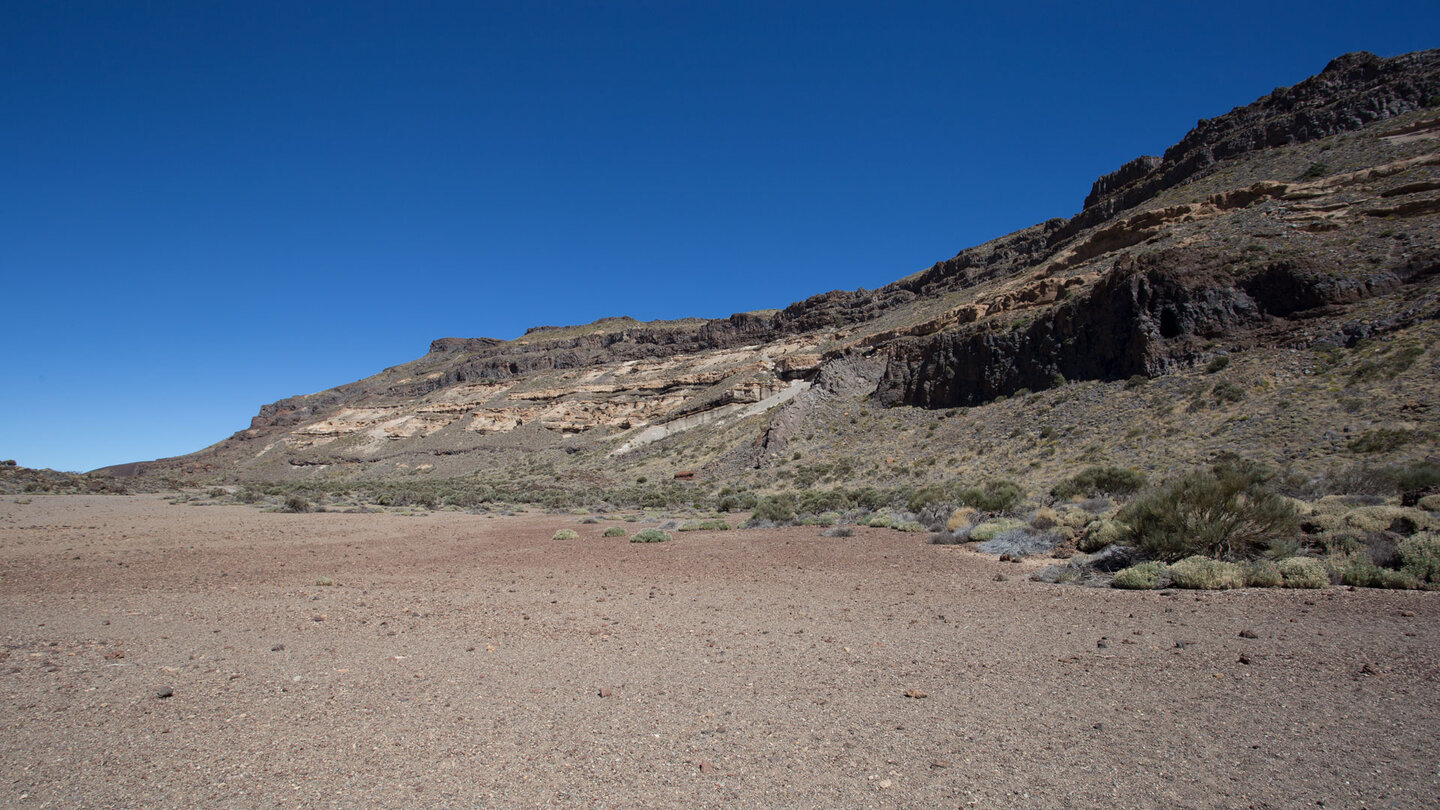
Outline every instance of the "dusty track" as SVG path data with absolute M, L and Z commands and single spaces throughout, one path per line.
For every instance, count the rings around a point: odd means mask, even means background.
M 850 539 L 822 539 L 811 529 L 681 534 L 669 545 L 631 545 L 567 517 L 272 515 L 244 507 L 174 507 L 157 498 L 71 496 L 0 499 L 0 694 L 0 805 L 30 807 L 1317 807 L 1433 807 L 1440 799 L 1440 593 L 1275 591 L 1128 593 L 1040 585 L 1023 580 L 1023 568 L 924 542 L 922 536 L 866 528 Z M 579 529 L 581 541 L 551 541 L 559 527 Z

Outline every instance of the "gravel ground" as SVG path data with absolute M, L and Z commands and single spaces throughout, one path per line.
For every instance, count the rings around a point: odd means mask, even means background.
M 269 514 L 247 507 L 169 505 L 158 497 L 38 496 L 0 499 L 0 623 L 3 627 L 0 804 L 27 807 L 1302 807 L 1435 807 L 1440 800 L 1440 593 L 1347 590 L 1128 593 L 1043 585 L 1024 579 L 1030 569 L 890 530 L 860 529 L 853 538 L 820 538 L 816 529 L 680 533 L 670 544 L 633 545 L 569 516 Z M 552 541 L 557 528 L 576 528 L 581 540 Z

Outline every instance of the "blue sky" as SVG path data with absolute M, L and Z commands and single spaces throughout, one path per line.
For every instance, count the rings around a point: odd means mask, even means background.
M 1317 72 L 1335 55 L 1363 48 L 1386 56 L 1440 45 L 1440 3 L 1210 3 L 484 2 L 5 2 L 0 8 L 0 280 L 7 304 L 0 367 L 0 456 L 31 466 L 79 470 L 194 451 L 245 427 L 262 403 L 338 385 L 420 356 L 436 336 L 515 337 L 531 325 L 579 323 L 617 314 L 648 320 L 778 307 L 825 290 L 880 286 L 991 237 L 1078 210 L 1093 178 L 1142 153 L 1159 153 L 1196 123 Z

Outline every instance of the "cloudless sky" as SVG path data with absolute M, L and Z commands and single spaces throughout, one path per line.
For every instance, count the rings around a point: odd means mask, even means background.
M 826 290 L 878 287 L 995 236 L 1077 210 L 1093 179 L 1139 154 L 1159 154 L 1196 123 L 1314 74 L 1340 53 L 1365 49 L 1387 56 L 1440 45 L 1440 2 L 878 3 L 680 0 L 584 2 L 55 2 L 0 0 L 0 455 L 29 466 L 76 470 L 195 451 L 247 426 L 261 404 L 342 384 L 421 356 L 437 336 L 515 337 L 532 325 L 581 323 L 616 314 L 649 320 L 775 308 Z

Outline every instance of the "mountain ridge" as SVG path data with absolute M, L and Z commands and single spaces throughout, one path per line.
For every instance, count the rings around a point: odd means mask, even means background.
M 684 463 L 715 479 L 768 467 L 796 437 L 820 431 L 839 401 L 868 399 L 886 410 L 975 408 L 1002 398 L 1089 381 L 1104 383 L 1183 372 L 1218 354 L 1216 340 L 1241 348 L 1329 341 L 1352 348 L 1365 337 L 1410 328 L 1432 316 L 1439 174 L 1440 50 L 1383 59 L 1367 53 L 1341 55 L 1317 75 L 1212 119 L 1205 119 L 1162 155 L 1137 158 L 1094 181 L 1082 212 L 998 237 L 875 290 L 831 290 L 775 310 L 647 323 L 619 316 L 570 327 L 534 327 L 517 339 L 438 337 L 424 356 L 352 383 L 263 405 L 249 427 L 197 454 L 107 469 L 112 474 L 165 470 L 224 479 L 375 476 L 517 474 L 534 454 L 598 473 L 619 457 L 663 469 Z M 1345 309 L 1397 294 L 1421 299 L 1411 316 L 1363 316 Z M 1296 335 L 1326 323 L 1329 333 Z

